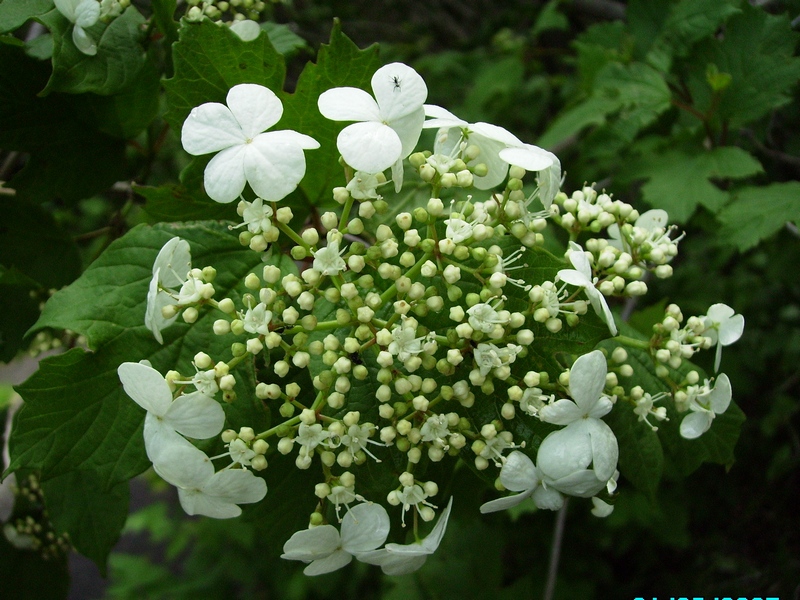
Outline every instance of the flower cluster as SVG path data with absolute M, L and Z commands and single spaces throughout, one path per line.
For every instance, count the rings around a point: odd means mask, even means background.
M 285 542 L 283 558 L 307 562 L 306 575 L 327 573 L 358 559 L 394 575 L 416 571 L 442 542 L 453 499 L 441 500 L 439 483 L 425 476 L 427 464 L 467 462 L 477 470 L 497 470 L 497 489 L 516 493 L 484 503 L 482 512 L 502 511 L 530 497 L 540 509 L 559 510 L 566 496 L 592 498 L 592 513 L 604 517 L 612 511 L 620 449 L 614 429 L 603 419 L 613 410 L 628 410 L 652 430 L 670 419 L 667 407 L 684 416 L 677 430 L 688 440 L 706 433 L 731 402 L 731 386 L 725 374 L 703 383 L 696 369 L 683 378 L 673 371 L 697 351 L 717 346 L 733 344 L 743 332 L 743 318 L 721 303 L 684 323 L 678 307 L 672 304 L 650 340 L 621 336 L 614 299 L 646 294 L 645 276 L 670 277 L 679 241 L 664 211 L 637 212 L 632 206 L 588 186 L 568 196 L 562 191 L 560 159 L 493 124 L 465 122 L 445 109 L 425 104 L 428 89 L 420 76 L 408 66 L 394 62 L 372 76 L 372 94 L 354 87 L 323 91 L 317 105 L 325 118 L 348 123 L 336 138 L 346 177 L 332 192 L 341 210 L 325 212 L 295 231 L 293 210 L 279 202 L 301 182 L 306 168 L 304 152 L 320 145 L 306 134 L 290 131 L 264 132 L 280 120 L 282 105 L 273 92 L 252 83 L 233 87 L 226 104 L 208 103 L 195 108 L 182 126 L 183 148 L 195 155 L 215 153 L 204 173 L 206 192 L 219 203 L 239 200 L 239 242 L 265 258 L 228 297 L 217 298 L 214 268 L 192 269 L 188 243 L 176 237 L 166 243 L 155 260 L 145 323 L 158 340 L 179 315 L 194 324 L 201 310 L 214 312 L 213 333 L 230 344 L 231 359 L 214 362 L 204 351 L 194 355 L 195 373 L 162 376 L 148 365 L 128 362 L 118 369 L 126 393 L 146 411 L 143 443 L 157 473 L 177 488 L 185 511 L 224 518 L 239 515 L 239 505 L 264 499 L 267 487 L 258 473 L 268 468 L 295 468 L 317 474 L 309 526 Z M 218 399 L 236 403 L 238 391 L 249 385 L 277 421 L 267 431 L 255 431 L 250 423 L 229 423 Z M 396 191 L 402 186 L 405 159 L 430 193 L 408 212 L 389 213 L 387 170 Z M 645 390 L 628 382 L 634 372 L 625 344 L 652 362 L 665 387 Z M 557 230 L 571 239 L 562 253 L 552 255 L 543 242 Z M 188 439 L 216 438 L 224 452 L 210 458 Z M 433 150 L 416 150 L 423 128 L 437 130 Z M 415 539 L 388 541 L 392 517 Z M 256 366 L 257 381 L 236 375 L 235 367 L 246 360 Z M 293 269 L 275 257 L 285 251 L 302 268 Z M 594 348 L 611 336 L 617 346 Z

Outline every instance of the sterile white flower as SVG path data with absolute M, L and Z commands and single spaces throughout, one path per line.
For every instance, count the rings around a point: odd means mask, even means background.
M 599 419 L 612 409 L 612 401 L 602 394 L 607 374 L 607 362 L 602 352 L 596 350 L 578 358 L 570 369 L 569 390 L 573 400 L 563 399 L 539 409 L 539 416 L 542 421 L 567 426 L 563 429 L 549 434 L 542 443 L 537 454 L 537 463 L 546 483 L 567 494 L 585 497 L 590 497 L 605 486 L 615 471 L 619 455 L 618 443 L 609 426 Z
M 513 451 L 507 458 L 500 471 L 500 481 L 507 490 L 519 493 L 485 503 L 479 509 L 484 514 L 507 509 L 517 505 L 531 497 L 539 509 L 558 510 L 563 504 L 563 496 L 556 490 L 542 486 L 542 474 L 530 458 L 525 454 L 519 451 Z
M 570 250 L 568 257 L 575 269 L 563 269 L 558 271 L 556 279 L 583 288 L 596 313 L 606 322 L 612 335 L 617 335 L 617 328 L 613 316 L 604 296 L 594 285 L 591 266 L 589 260 L 581 246 L 574 242 L 570 242 Z
M 413 68 L 401 63 L 392 63 L 377 70 L 370 81 L 375 98 L 363 90 L 351 87 L 333 88 L 322 93 L 318 100 L 318 107 L 323 116 L 334 121 L 357 121 L 342 130 L 337 139 L 337 148 L 346 162 L 356 170 L 368 173 L 379 173 L 392 166 L 392 176 L 398 192 L 402 183 L 402 160 L 412 152 L 420 136 L 425 114 L 423 104 L 427 97 L 427 87 L 421 76 Z
M 144 427 L 144 442 L 148 457 L 154 464 L 164 449 L 177 446 L 193 446 L 179 434 L 196 439 L 205 439 L 218 435 L 224 426 L 225 416 L 221 405 L 213 399 L 199 392 L 182 395 L 173 401 L 172 394 L 164 377 L 150 366 L 141 363 L 125 362 L 118 367 L 118 375 L 125 391 L 136 403 L 147 411 Z
M 173 445 L 164 448 L 153 462 L 155 471 L 167 482 L 177 487 L 181 506 L 188 515 L 203 515 L 220 519 L 237 517 L 242 513 L 238 504 L 254 503 L 263 499 L 267 492 L 266 482 L 246 469 L 237 469 L 229 468 L 216 472 L 210 459 L 203 452 L 191 445 Z
M 734 314 L 734 309 L 722 303 L 718 303 L 711 306 L 703 320 L 706 328 L 702 335 L 710 338 L 716 346 L 715 364 L 714 369 L 718 372 L 721 359 L 722 347 L 730 345 L 736 342 L 742 336 L 744 325 L 744 317 L 739 314 Z
M 168 319 L 163 316 L 162 310 L 165 306 L 175 304 L 174 292 L 170 289 L 180 286 L 184 283 L 191 268 L 191 259 L 189 243 L 178 237 L 169 240 L 159 252 L 154 263 L 152 272 L 153 276 L 151 280 L 147 297 L 147 304 L 145 318 L 145 324 L 152 332 L 159 343 L 164 343 L 161 331 L 176 321 L 177 315 Z
M 284 544 L 282 558 L 290 560 L 298 560 L 310 563 L 304 570 L 305 574 L 311 576 L 332 572 L 349 564 L 354 556 L 359 557 L 362 553 L 371 552 L 383 544 L 387 538 L 390 528 L 389 516 L 382 505 L 370 503 L 361 503 L 350 509 L 344 517 L 341 526 L 341 534 L 333 525 L 324 525 L 297 532 Z
M 475 158 L 465 161 L 468 166 L 474 166 L 483 163 L 487 168 L 487 175 L 473 177 L 474 186 L 478 189 L 484 190 L 493 188 L 504 180 L 508 171 L 508 162 L 500 157 L 500 152 L 508 147 L 524 147 L 523 142 L 504 128 L 487 123 L 480 122 L 471 124 L 459 118 L 445 109 L 434 105 L 424 105 L 425 115 L 431 118 L 424 123 L 423 128 L 438 128 L 434 149 L 434 153 L 449 156 L 456 156 L 461 150 L 473 145 L 480 150 Z
M 367 563 L 381 566 L 383 572 L 388 575 L 395 576 L 409 574 L 419 569 L 426 561 L 428 556 L 434 553 L 438 548 L 444 535 L 452 506 L 453 498 L 451 497 L 446 508 L 442 512 L 436 525 L 427 537 L 414 543 L 403 545 L 392 543 L 386 544 L 384 549 L 376 550 L 358 555 L 358 559 Z
M 188 153 L 197 156 L 217 152 L 205 169 L 204 181 L 207 194 L 217 202 L 226 203 L 238 199 L 247 182 L 258 196 L 269 201 L 280 200 L 293 191 L 304 176 L 306 167 L 304 150 L 319 148 L 319 143 L 309 136 L 290 130 L 264 132 L 279 121 L 283 113 L 282 103 L 272 91 L 263 86 L 255 84 L 241 84 L 233 87 L 227 94 L 227 106 L 216 102 L 206 103 L 194 108 L 183 124 L 180 142 Z
M 97 47 L 96 43 L 88 34 L 84 29 L 96 24 L 100 17 L 101 8 L 100 3 L 96 0 L 55 0 L 55 6 L 60 13 L 70 21 L 73 25 L 72 39 L 79 51 L 86 55 L 93 56 L 97 54 Z
M 708 430 L 716 416 L 725 412 L 729 407 L 732 395 L 732 390 L 729 378 L 724 374 L 719 374 L 713 389 L 708 389 L 706 385 L 701 393 L 692 395 L 689 402 L 689 408 L 692 412 L 685 417 L 681 423 L 680 428 L 680 435 L 688 440 L 697 438 Z

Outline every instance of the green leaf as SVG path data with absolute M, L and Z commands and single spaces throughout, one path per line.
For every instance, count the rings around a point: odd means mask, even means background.
M 672 55 L 682 57 L 688 54 L 693 44 L 715 33 L 720 26 L 730 17 L 742 11 L 725 0 L 683 0 L 672 7 L 659 38 L 655 43 L 656 47 L 665 46 Z
M 539 139 L 540 145 L 546 148 L 551 148 L 562 142 L 571 136 L 579 133 L 584 129 L 592 125 L 601 125 L 605 124 L 608 116 L 621 108 L 621 101 L 617 99 L 598 97 L 592 97 L 587 100 L 561 113 Z
M 0 33 L 10 32 L 18 28 L 30 19 L 38 17 L 52 10 L 54 5 L 52 0 L 3 0 L 0 4 Z
M 628 171 L 636 177 L 645 177 L 649 179 L 642 187 L 642 198 L 650 205 L 667 211 L 673 223 L 685 223 L 700 204 L 715 214 L 729 201 L 729 194 L 708 180 L 741 179 L 762 172 L 762 167 L 758 160 L 738 147 L 729 146 L 698 153 L 690 153 L 679 150 L 668 150 L 660 154 L 649 156 L 645 159 L 629 166 Z
M 153 0 L 152 4 L 153 14 L 157 27 L 166 38 L 166 46 L 169 47 L 178 39 L 178 29 L 174 17 L 177 5 L 177 0 Z
M 226 96 L 231 87 L 243 83 L 255 83 L 266 86 L 276 92 L 282 88 L 285 75 L 285 65 L 282 57 L 271 44 L 267 36 L 261 36 L 250 42 L 245 42 L 227 27 L 221 27 L 207 19 L 195 24 L 183 19 L 179 31 L 179 41 L 173 46 L 174 76 L 164 82 L 168 107 L 165 118 L 176 133 L 180 132 L 182 125 L 192 108 L 207 102 L 225 103 Z
M 221 204 L 202 197 L 197 198 L 188 191 L 186 186 L 169 184 L 160 187 L 144 186 L 135 186 L 134 191 L 147 200 L 144 209 L 154 222 L 168 222 L 198 220 L 233 220 L 237 219 L 235 203 L 229 204 Z
M 0 293 L 3 298 L 4 309 L 0 317 L 0 362 L 8 362 L 12 360 L 23 346 L 23 339 L 27 331 L 35 322 L 39 315 L 39 302 L 35 295 L 40 289 L 38 284 L 18 271 L 0 266 Z
M 662 475 L 664 459 L 662 447 L 657 435 L 647 424 L 639 420 L 638 416 L 633 412 L 633 407 L 628 404 L 622 405 L 618 402 L 614 409 L 605 419 L 617 438 L 620 450 L 619 463 L 618 467 L 622 476 L 650 498 L 654 499 Z
M 745 251 L 774 234 L 788 222 L 800 221 L 800 182 L 786 182 L 760 187 L 745 187 L 733 193 L 733 201 L 717 215 L 723 226 L 719 233 L 719 239 L 725 243 L 736 246 L 740 251 Z
M 30 152 L 30 157 L 24 168 L 8 182 L 7 187 L 16 189 L 18 199 L 39 202 L 48 201 L 59 198 L 69 202 L 85 198 L 105 189 L 124 177 L 124 143 L 99 132 L 81 120 L 82 103 L 78 97 L 64 94 L 52 94 L 43 98 L 37 95 L 49 77 L 49 66 L 25 55 L 22 49 L 0 45 L 0 146 L 6 149 Z
M 101 95 L 110 95 L 121 91 L 134 81 L 144 63 L 144 52 L 140 44 L 144 19 L 135 7 L 131 6 L 108 24 L 99 22 L 85 31 L 97 42 L 97 55 L 89 56 L 77 49 L 72 40 L 73 24 L 55 9 L 37 19 L 50 30 L 53 36 L 53 73 L 43 93 L 58 91 L 70 93 L 92 92 Z
M 277 52 L 288 57 L 303 49 L 308 49 L 308 45 L 305 40 L 293 32 L 288 26 L 272 22 L 263 22 L 260 26 L 267 34 L 271 43 Z
M 339 153 L 336 147 L 336 137 L 346 124 L 333 122 L 322 117 L 317 107 L 317 99 L 322 92 L 333 87 L 348 86 L 371 90 L 369 83 L 373 74 L 380 65 L 376 45 L 362 51 L 342 33 L 340 23 L 335 20 L 329 44 L 320 46 L 316 64 L 308 63 L 299 77 L 295 93 L 283 96 L 284 104 L 284 115 L 279 125 L 305 133 L 316 139 L 322 145 L 319 149 L 306 153 L 307 166 L 306 175 L 299 186 L 313 205 L 329 198 L 329 191 L 336 185 L 345 185 L 343 172 L 337 161 Z
M 790 102 L 792 98 L 791 92 L 800 77 L 800 57 L 795 56 L 795 50 L 800 34 L 792 30 L 788 14 L 770 15 L 760 8 L 753 7 L 745 2 L 740 13 L 727 20 L 724 37 L 710 38 L 698 47 L 692 58 L 691 68 L 692 75 L 688 83 L 695 105 L 701 112 L 706 112 L 714 105 L 717 118 L 733 129 L 757 119 Z M 714 64 L 720 72 L 729 74 L 732 81 L 716 101 L 713 91 L 706 81 L 705 72 L 708 64 Z
M 60 533 L 69 532 L 71 542 L 77 550 L 95 562 L 105 578 L 106 572 L 106 562 L 109 553 L 119 538 L 119 534 L 127 519 L 129 495 L 127 482 L 119 484 L 107 491 L 103 490 L 103 484 L 95 472 L 83 470 L 79 470 L 66 473 L 43 483 L 42 488 L 49 515 L 56 530 Z

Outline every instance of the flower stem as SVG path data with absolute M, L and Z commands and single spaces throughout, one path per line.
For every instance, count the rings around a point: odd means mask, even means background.
M 554 594 L 564 532 L 568 502 L 568 498 L 565 498 L 563 506 L 558 512 L 555 525 L 551 550 L 550 561 L 548 569 L 548 575 L 543 596 L 543 600 L 552 600 Z
M 615 341 L 619 343 L 630 347 L 637 348 L 649 351 L 650 349 L 650 344 L 649 340 L 641 340 L 633 338 L 626 336 L 621 335 L 611 338 Z

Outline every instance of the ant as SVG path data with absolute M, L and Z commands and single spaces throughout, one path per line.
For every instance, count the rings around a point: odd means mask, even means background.
M 391 82 L 392 82 L 394 86 L 394 90 L 396 91 L 401 89 L 400 83 L 400 78 L 397 76 L 392 76 L 391 78 Z

